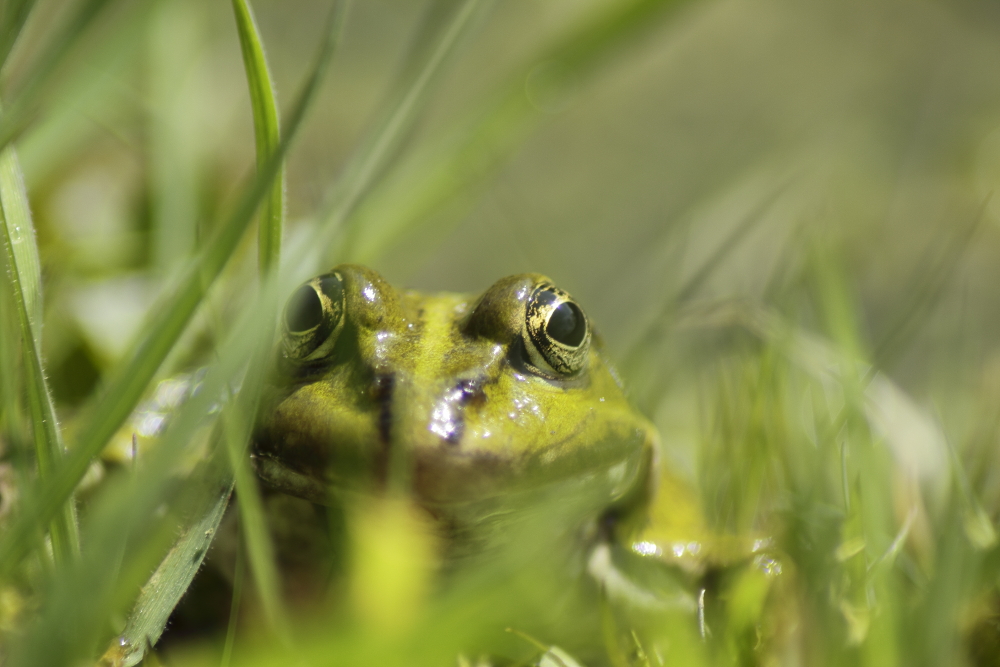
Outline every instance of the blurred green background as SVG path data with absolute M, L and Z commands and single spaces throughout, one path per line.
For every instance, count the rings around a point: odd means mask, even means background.
M 954 236 L 978 224 L 943 293 L 903 345 L 876 363 L 921 399 L 942 399 L 991 379 L 998 305 L 994 296 L 997 202 L 990 200 L 1000 169 L 995 9 L 986 3 L 684 3 L 657 14 L 558 94 L 532 83 L 545 75 L 547 47 L 602 7 L 600 2 L 510 2 L 484 8 L 440 78 L 418 122 L 385 177 L 390 185 L 411 178 L 488 109 L 498 90 L 519 84 L 536 111 L 522 133 L 484 158 L 494 170 L 476 169 L 451 199 L 430 207 L 404 229 L 399 220 L 366 219 L 354 253 L 396 284 L 427 290 L 480 291 L 501 275 L 528 270 L 549 273 L 584 302 L 614 351 L 621 352 L 686 279 L 749 218 L 759 218 L 692 296 L 786 300 L 815 252 L 831 252 L 841 261 L 857 301 L 865 342 L 876 346 L 907 303 L 914 285 Z M 252 171 L 252 131 L 246 84 L 228 4 L 163 0 L 144 23 L 104 26 L 77 65 L 77 79 L 56 91 L 72 93 L 48 106 L 18 143 L 39 232 L 47 286 L 47 354 L 57 393 L 70 404 L 88 392 L 78 368 L 102 369 L 117 358 L 162 280 L 186 258 L 211 219 Z M 336 176 L 414 64 L 428 4 L 373 1 L 353 5 L 340 51 L 288 165 L 288 236 L 294 238 L 320 207 Z M 287 99 L 302 79 L 328 4 L 263 1 L 255 7 L 280 99 Z M 16 87 L 19 60 L 16 52 L 8 77 Z
M 1000 197 L 1000 8 L 989 2 L 714 0 L 653 4 L 634 26 L 600 23 L 624 3 L 602 0 L 507 0 L 483 3 L 429 89 L 425 106 L 385 162 L 328 261 L 364 261 L 401 288 L 479 292 L 504 275 L 526 271 L 545 272 L 583 304 L 621 368 L 636 401 L 660 426 L 668 459 L 686 478 L 702 481 L 721 524 L 736 529 L 770 525 L 754 510 L 735 521 L 724 508 L 741 505 L 722 452 L 745 441 L 723 428 L 726 400 L 751 403 L 761 385 L 731 377 L 727 359 L 746 367 L 767 356 L 727 323 L 703 324 L 697 309 L 734 300 L 774 314 L 879 371 L 901 396 L 889 411 L 885 437 L 908 448 L 907 423 L 933 450 L 916 476 L 947 497 L 953 451 L 964 496 L 931 507 L 930 534 L 951 515 L 940 507 L 981 503 L 990 519 L 1000 510 L 1000 478 L 994 466 L 1000 410 Z M 253 129 L 246 80 L 230 4 L 200 0 L 160 0 L 154 3 L 110 3 L 46 83 L 36 117 L 16 141 L 37 226 L 45 289 L 44 355 L 59 409 L 67 423 L 126 351 L 148 310 L 254 175 Z M 339 50 L 288 160 L 286 245 L 307 244 L 346 163 L 368 141 L 429 52 L 457 2 L 363 0 L 351 5 Z M 254 6 L 280 102 L 290 104 L 320 41 L 329 2 L 257 0 Z M 2 74 L 15 96 L 70 3 L 39 1 Z M 226 319 L 254 279 L 255 249 L 248 238 L 213 297 L 205 319 Z M 203 363 L 211 334 L 190 334 L 161 375 Z M 553 56 L 582 25 L 597 25 L 590 41 L 570 42 L 569 58 Z M 968 593 L 971 599 L 994 584 L 990 573 Z

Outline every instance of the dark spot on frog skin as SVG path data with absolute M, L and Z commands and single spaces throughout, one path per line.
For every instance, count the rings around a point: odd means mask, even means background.
M 375 460 L 375 478 L 383 483 L 386 479 L 388 469 L 389 451 L 391 443 L 391 433 L 393 417 L 392 412 L 392 399 L 395 386 L 395 376 L 391 374 L 377 374 L 373 380 L 371 388 L 372 399 L 378 407 L 377 428 L 380 447 Z
M 395 384 L 395 376 L 391 374 L 381 374 L 375 376 L 372 383 L 371 392 L 373 400 L 378 406 L 379 410 L 378 417 L 378 432 L 380 441 L 387 445 L 390 439 L 392 420 L 392 397 Z
M 483 387 L 485 382 L 485 378 L 477 378 L 473 379 L 468 379 L 460 380 L 455 387 L 461 391 L 461 395 L 460 404 L 464 406 L 473 403 L 480 403 L 485 401 L 485 394 Z

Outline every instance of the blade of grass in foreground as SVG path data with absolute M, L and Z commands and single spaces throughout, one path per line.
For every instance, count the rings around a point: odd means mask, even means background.
M 20 515 L 10 526 L 0 547 L 0 577 L 4 576 L 33 545 L 34 526 L 50 520 L 69 496 L 87 470 L 91 459 L 97 455 L 135 407 L 142 393 L 187 325 L 208 289 L 233 254 L 260 203 L 269 191 L 291 142 L 295 137 L 306 112 L 311 105 L 339 38 L 339 12 L 335 12 L 307 81 L 293 108 L 286 134 L 275 153 L 261 170 L 236 207 L 182 277 L 178 286 L 163 303 L 153 309 L 153 317 L 145 325 L 136 348 L 115 374 L 101 400 L 87 410 L 75 445 L 46 485 L 26 490 Z
M 190 513 L 194 520 L 164 559 L 142 591 L 121 637 L 104 657 L 114 665 L 131 665 L 141 660 L 147 647 L 158 639 L 173 609 L 190 584 L 204 557 L 207 542 L 199 536 L 213 534 L 222 518 L 233 482 L 219 485 L 220 492 L 204 507 L 197 507 Z M 278 578 L 264 520 L 262 504 L 245 458 L 245 447 L 253 418 L 247 411 L 254 412 L 258 401 L 260 385 L 261 350 L 269 350 L 273 332 L 269 316 L 252 318 L 261 329 L 249 375 L 244 381 L 239 399 L 227 407 L 223 415 L 223 432 L 236 482 L 248 553 L 267 617 L 279 636 L 287 640 L 289 632 L 278 593 Z M 259 169 L 264 170 L 279 147 L 277 109 L 259 38 L 248 7 L 235 0 L 234 4 L 254 106 Z M 272 227 L 270 234 L 262 233 L 261 244 L 269 237 L 280 239 L 283 212 L 281 183 L 269 191 L 260 225 Z M 273 276 L 278 264 L 280 244 L 272 243 L 261 254 L 261 277 Z M 339 3 L 332 14 L 330 36 L 340 35 L 347 3 Z M 276 285 L 266 284 L 258 305 L 272 303 Z M 174 432 L 162 445 L 166 451 L 177 449 L 173 441 L 182 442 L 187 438 Z M 186 415 L 199 413 L 192 404 Z M 264 306 L 262 312 L 271 313 L 275 309 Z M 237 359 L 245 358 L 245 354 L 236 354 Z
M 43 479 L 51 478 L 56 462 L 63 456 L 63 448 L 54 407 L 44 374 L 41 358 L 41 283 L 38 251 L 26 193 L 16 154 L 13 147 L 9 146 L 0 153 L 0 208 L 10 279 L 8 283 L 19 324 L 25 368 L 25 383 L 39 477 Z M 50 531 L 54 555 L 58 561 L 64 561 L 74 556 L 79 550 L 79 545 L 73 496 L 69 494 L 51 524 Z
M 277 150 L 280 140 L 280 125 L 277 105 L 272 82 L 263 47 L 254 16 L 247 0 L 232 0 L 248 83 L 254 122 L 257 168 L 262 169 L 270 156 Z M 280 256 L 284 208 L 284 166 L 282 165 L 261 210 L 259 221 L 258 247 L 259 269 L 263 276 L 272 266 L 276 266 Z
M 273 340 L 273 317 L 262 325 L 265 331 L 251 361 L 251 366 L 238 398 L 223 415 L 223 433 L 235 482 L 244 538 L 252 573 L 268 623 L 281 639 L 288 643 L 290 638 L 287 616 L 282 604 L 273 546 L 267 529 L 262 500 L 246 456 L 250 424 L 254 423 L 258 407 L 263 373 Z M 256 22 L 247 0 L 232 0 L 248 83 L 254 122 L 257 165 L 261 170 L 277 149 L 280 139 L 279 115 L 270 74 Z M 259 216 L 258 255 L 259 273 L 263 282 L 279 267 L 283 221 L 284 166 L 282 166 L 272 185 Z M 340 3 L 335 10 L 339 13 L 334 24 L 342 25 L 346 3 Z
M 106 622 L 131 607 L 124 635 L 118 639 L 107 657 L 133 664 L 160 635 L 171 611 L 199 569 L 206 553 L 197 533 L 214 529 L 220 514 L 216 509 L 233 487 L 227 456 L 216 433 L 206 455 L 199 447 L 212 423 L 219 401 L 230 394 L 267 329 L 263 324 L 273 311 L 279 285 L 273 282 L 244 310 L 220 347 L 216 361 L 208 367 L 198 389 L 173 417 L 165 432 L 129 475 L 110 480 L 89 507 L 81 557 L 70 567 L 55 571 L 38 618 L 17 647 L 20 664 L 70 664 L 95 652 L 97 647 L 88 644 L 95 637 L 106 637 Z M 127 556 L 121 569 L 107 556 L 121 551 L 127 542 Z M 184 463 L 194 453 L 202 460 L 194 471 L 188 472 Z
M 26 410 L 22 404 L 22 390 L 20 378 L 20 361 L 18 346 L 11 344 L 0 345 L 0 439 L 10 448 L 20 448 L 19 443 L 27 442 L 27 431 Z M 9 289 L 0 289 L 0 336 L 5 341 L 16 341 L 20 337 L 18 320 L 12 300 L 13 294 Z M 0 252 L 0 276 L 8 276 L 8 270 L 5 252 Z M 26 473 L 23 462 L 17 467 L 21 473 Z
M 232 487 L 223 485 L 206 512 L 199 515 L 194 522 L 184 528 L 180 536 L 143 588 L 122 634 L 102 657 L 102 661 L 114 667 L 129 667 L 141 661 L 145 655 L 147 646 L 155 643 L 161 635 L 174 608 L 189 586 L 211 544 L 228 504 Z

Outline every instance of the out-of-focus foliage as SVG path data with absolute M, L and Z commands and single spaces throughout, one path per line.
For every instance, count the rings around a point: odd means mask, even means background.
M 526 270 L 549 274 L 584 305 L 617 362 L 633 399 L 661 429 L 664 463 L 695 485 L 714 528 L 726 534 L 770 536 L 784 557 L 776 608 L 761 610 L 755 579 L 733 583 L 734 601 L 704 641 L 689 613 L 638 616 L 602 605 L 568 536 L 565 553 L 538 553 L 560 529 L 560 507 L 517 530 L 519 549 L 464 565 L 448 579 L 435 570 L 442 548 L 405 502 L 366 500 L 322 513 L 289 498 L 264 497 L 271 511 L 287 518 L 271 526 L 292 631 L 273 633 L 243 561 L 238 517 L 230 509 L 208 559 L 163 640 L 160 658 L 174 664 L 284 664 L 298 650 L 304 664 L 475 664 L 481 655 L 590 665 L 727 664 L 749 654 L 808 664 L 986 664 L 1000 656 L 997 519 L 1000 514 L 1000 298 L 1000 198 L 1000 9 L 984 1 L 550 0 L 365 2 L 349 6 L 337 52 L 287 157 L 282 278 L 259 299 L 253 234 L 215 259 L 226 266 L 215 283 L 192 284 L 191 322 L 146 369 L 160 378 L 210 363 L 202 392 L 156 447 L 117 448 L 125 465 L 92 468 L 80 489 L 81 555 L 69 564 L 51 558 L 41 535 L 19 534 L 17 548 L 3 542 L 25 496 L 41 504 L 62 496 L 36 479 L 18 319 L 6 286 L 0 295 L 0 551 L 0 660 L 95 659 L 122 630 L 140 589 L 202 498 L 207 415 L 228 395 L 290 286 L 326 261 L 363 260 L 402 288 L 479 292 L 501 276 Z M 0 142 L 15 137 L 37 231 L 44 297 L 42 355 L 67 445 L 107 414 L 102 399 L 135 349 L 144 324 L 161 315 L 194 261 L 248 200 L 257 161 L 250 97 L 231 5 L 198 0 L 33 2 L 0 1 L 0 53 L 11 51 L 2 73 Z M 324 36 L 332 4 L 315 0 L 255 0 L 253 7 L 282 112 L 283 129 Z M 138 402 L 142 388 L 131 388 L 118 405 Z M 507 626 L 553 648 L 546 653 Z

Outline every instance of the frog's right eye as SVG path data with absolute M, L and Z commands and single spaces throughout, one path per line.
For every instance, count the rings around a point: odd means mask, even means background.
M 283 350 L 286 358 L 298 362 L 303 362 L 319 360 L 329 355 L 343 326 L 344 314 L 344 295 L 342 279 L 338 273 L 332 272 L 313 279 L 302 285 L 292 294 L 285 308 L 283 318 Z

